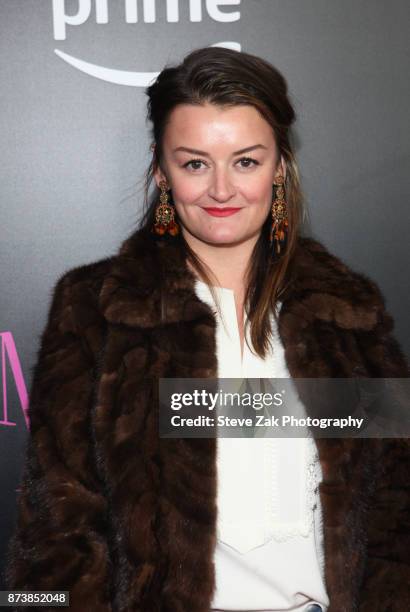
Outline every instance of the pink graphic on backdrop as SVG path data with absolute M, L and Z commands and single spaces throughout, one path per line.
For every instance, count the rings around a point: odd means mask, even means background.
M 6 367 L 6 353 L 7 353 L 20 402 L 23 412 L 27 428 L 29 428 L 28 401 L 28 395 L 18 355 L 13 337 L 11 332 L 0 332 L 1 356 L 2 393 L 3 403 L 3 414 L 0 413 L 0 426 L 16 426 L 15 422 L 9 421 L 8 417 L 7 394 Z

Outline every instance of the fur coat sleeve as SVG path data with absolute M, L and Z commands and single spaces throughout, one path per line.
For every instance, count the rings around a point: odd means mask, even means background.
M 378 466 L 379 470 L 374 497 L 370 500 L 371 506 L 368 518 L 367 533 L 367 559 L 363 583 L 360 590 L 359 612 L 389 611 L 393 612 L 410 609 L 410 438 L 387 438 L 382 440 L 382 452 Z M 365 339 L 364 349 L 374 367 L 379 364 L 381 377 L 408 377 L 408 366 L 404 357 L 399 349 L 397 341 L 392 333 L 393 323 L 391 316 L 386 312 L 375 332 Z
M 197 301 L 176 253 L 164 252 L 162 264 L 166 268 L 168 306 L 164 308 L 157 278 L 158 262 L 146 243 L 124 247 L 121 255 L 67 272 L 57 283 L 42 338 L 30 394 L 30 431 L 18 504 L 18 516 L 6 564 L 6 588 L 13 590 L 69 590 L 72 612 L 208 612 L 213 583 L 211 567 L 215 519 L 215 463 L 206 441 L 167 440 L 159 444 L 149 408 L 152 399 L 148 378 L 157 376 L 196 377 L 211 375 L 215 366 L 213 335 L 216 323 L 205 305 Z M 407 438 L 377 440 L 377 462 L 365 460 L 375 451 L 370 440 L 322 440 L 320 455 L 325 478 L 321 488 L 325 507 L 326 579 L 330 600 L 329 612 L 403 612 L 410 609 L 410 446 Z M 283 301 L 280 328 L 290 370 L 295 377 L 326 376 L 327 362 L 344 376 L 409 377 L 408 363 L 394 336 L 392 317 L 386 312 L 382 295 L 373 283 L 351 272 L 316 243 L 307 243 L 300 262 L 301 280 L 295 283 L 290 298 Z M 353 499 L 349 501 L 351 478 L 355 479 Z
M 75 313 L 76 300 L 75 289 L 78 285 L 69 272 L 60 279 L 55 288 L 46 326 L 42 336 L 30 394 L 30 425 L 23 476 L 18 499 L 18 519 L 15 532 L 10 542 L 6 576 L 7 588 L 11 590 L 54 591 L 70 591 L 70 602 L 77 602 L 70 609 L 104 612 L 112 611 L 108 589 L 111 569 L 107 537 L 107 499 L 88 455 L 88 446 L 83 443 L 90 436 L 89 409 L 92 399 L 96 352 L 100 340 L 95 313 L 90 302 L 88 312 L 94 320 L 86 322 L 87 310 L 83 295 L 82 321 L 76 320 Z M 87 335 L 78 333 L 87 322 Z

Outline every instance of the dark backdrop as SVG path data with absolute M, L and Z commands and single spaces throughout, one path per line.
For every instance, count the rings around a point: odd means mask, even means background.
M 409 90 L 408 73 L 410 8 L 407 0 L 343 0 L 238 0 L 226 5 L 223 0 L 150 0 L 143 5 L 142 0 L 4 0 L 0 3 L 1 129 L 1 290 L 2 396 L 0 407 L 1 490 L 0 567 L 15 514 L 15 491 L 20 477 L 27 429 L 22 410 L 26 403 L 24 388 L 29 388 L 36 353 L 56 278 L 67 269 L 113 253 L 132 228 L 142 201 L 143 174 L 150 157 L 144 88 L 166 63 L 179 61 L 192 48 L 219 43 L 263 56 L 279 68 L 287 78 L 298 118 L 295 140 L 312 233 L 356 270 L 366 273 L 378 283 L 386 297 L 387 307 L 396 320 L 396 336 L 410 353 L 408 271 L 409 237 Z

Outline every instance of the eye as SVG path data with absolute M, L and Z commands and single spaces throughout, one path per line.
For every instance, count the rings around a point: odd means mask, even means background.
M 204 161 L 200 159 L 193 159 L 183 164 L 183 168 L 189 168 L 194 171 L 201 170 L 201 163 L 206 165 Z M 249 168 L 253 166 L 259 165 L 258 161 L 252 158 L 248 157 L 244 157 L 240 159 L 235 163 L 241 163 L 241 168 Z
M 198 170 L 201 168 L 197 165 L 204 163 L 203 160 L 199 159 L 193 159 L 183 164 L 184 169 L 185 168 L 187 167 L 192 169 L 193 170 Z
M 248 157 L 244 157 L 237 161 L 240 162 L 245 162 L 245 165 L 242 165 L 243 168 L 248 168 L 253 166 L 254 165 L 259 165 L 259 162 L 256 160 L 252 158 Z

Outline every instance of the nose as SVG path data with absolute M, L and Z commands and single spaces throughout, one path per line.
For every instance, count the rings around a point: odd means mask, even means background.
M 219 203 L 224 203 L 228 201 L 235 195 L 236 191 L 235 187 L 231 180 L 228 169 L 218 168 L 213 172 L 208 191 L 209 196 L 214 200 Z

